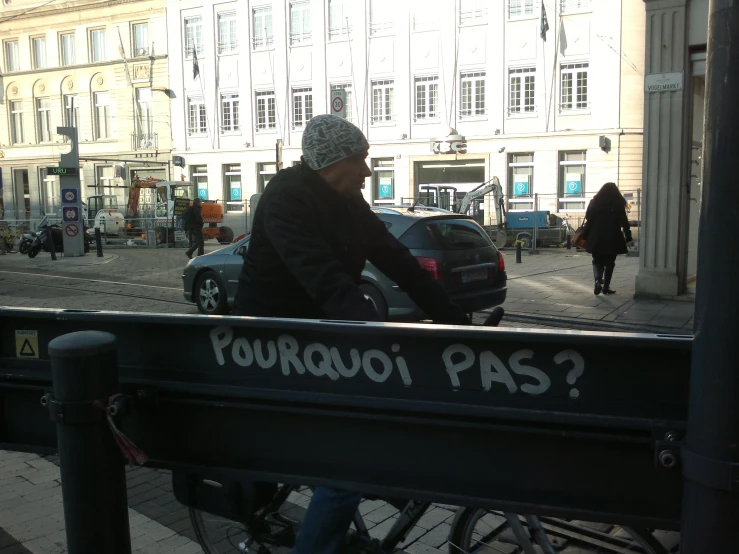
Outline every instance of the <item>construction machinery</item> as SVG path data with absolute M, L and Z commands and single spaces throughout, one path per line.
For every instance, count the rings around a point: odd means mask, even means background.
M 511 246 L 519 240 L 524 248 L 533 246 L 535 241 L 536 246 L 560 246 L 564 244 L 570 228 L 561 217 L 546 211 L 530 211 L 506 213 L 503 190 L 496 176 L 467 192 L 460 192 L 457 187 L 449 185 L 424 185 L 420 186 L 419 203 L 452 211 L 456 213 L 469 215 L 485 228 L 498 248 Z M 493 225 L 485 225 L 483 198 L 492 193 L 496 219 Z
M 99 226 L 102 232 L 107 235 L 146 239 L 150 236 L 155 237 L 157 243 L 172 243 L 185 238 L 182 226 L 182 213 L 194 197 L 194 184 L 186 181 L 167 181 L 151 178 L 133 180 L 129 189 L 128 199 L 124 214 L 120 211 L 117 198 L 113 195 L 93 195 L 88 198 L 90 218 L 95 218 L 95 226 Z M 220 243 L 230 243 L 234 237 L 232 228 L 223 225 L 224 217 L 224 207 L 216 201 L 202 201 L 203 233 L 205 239 L 215 239 Z

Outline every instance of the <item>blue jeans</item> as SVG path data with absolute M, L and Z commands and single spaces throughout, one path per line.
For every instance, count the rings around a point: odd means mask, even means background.
M 362 493 L 329 488 L 317 487 L 314 492 L 299 533 L 292 554 L 337 554 L 343 546 L 346 536 L 362 497 Z

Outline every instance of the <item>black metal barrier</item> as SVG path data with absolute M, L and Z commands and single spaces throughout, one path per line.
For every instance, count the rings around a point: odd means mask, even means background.
M 126 398 L 126 412 L 116 417 L 120 429 L 150 457 L 152 466 L 167 468 L 221 468 L 252 479 L 338 486 L 383 495 L 662 528 L 679 527 L 683 478 L 676 464 L 686 422 L 691 339 L 682 337 L 579 332 L 537 331 L 438 326 L 90 312 L 0 309 L 1 340 L 0 361 L 0 448 L 35 451 L 53 450 L 56 445 L 55 426 L 39 401 L 52 387 L 48 343 L 60 335 L 93 328 L 117 336 L 120 391 Z

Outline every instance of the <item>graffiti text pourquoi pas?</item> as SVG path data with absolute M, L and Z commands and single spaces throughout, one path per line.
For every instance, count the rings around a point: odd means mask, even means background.
M 244 337 L 235 337 L 231 327 L 220 326 L 210 331 L 210 337 L 216 359 L 220 366 L 226 365 L 226 354 L 237 366 L 248 367 L 254 365 L 265 370 L 278 365 L 286 377 L 293 371 L 300 375 L 309 373 L 317 377 L 327 377 L 332 380 L 355 377 L 361 369 L 368 378 L 377 383 L 384 383 L 396 369 L 404 385 L 412 386 L 412 378 L 405 360 L 400 353 L 400 345 L 396 343 L 391 345 L 392 355 L 375 348 L 361 352 L 355 348 L 343 353 L 336 347 L 329 347 L 321 343 L 313 342 L 302 347 L 293 336 L 286 334 L 279 335 L 276 340 L 248 339 Z M 550 389 L 552 382 L 547 373 L 525 361 L 535 358 L 534 350 L 520 348 L 509 356 L 507 365 L 492 351 L 486 350 L 477 354 L 470 347 L 463 344 L 454 344 L 447 347 L 440 357 L 453 389 L 461 388 L 459 374 L 478 364 L 482 389 L 489 392 L 495 383 L 505 387 L 509 393 L 521 392 L 532 395 L 541 395 Z M 565 377 L 566 384 L 573 385 L 586 369 L 584 359 L 577 351 L 567 349 L 553 356 L 553 363 L 569 369 Z M 570 397 L 574 399 L 580 397 L 578 389 L 570 388 Z M 513 374 L 526 378 L 519 386 L 514 379 Z

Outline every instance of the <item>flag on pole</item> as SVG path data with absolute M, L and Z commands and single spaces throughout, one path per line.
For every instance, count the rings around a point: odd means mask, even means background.
M 200 73 L 198 61 L 197 56 L 197 46 L 194 42 L 193 45 L 193 80 L 197 78 L 198 77 Z
M 132 83 L 130 75 L 129 69 L 120 31 L 118 27 L 119 43 L 119 51 L 120 55 L 124 62 L 124 72 L 126 79 L 127 84 L 132 87 Z
M 541 8 L 540 29 L 540 36 L 546 43 L 546 34 L 549 29 L 549 26 L 544 4 L 542 0 Z

